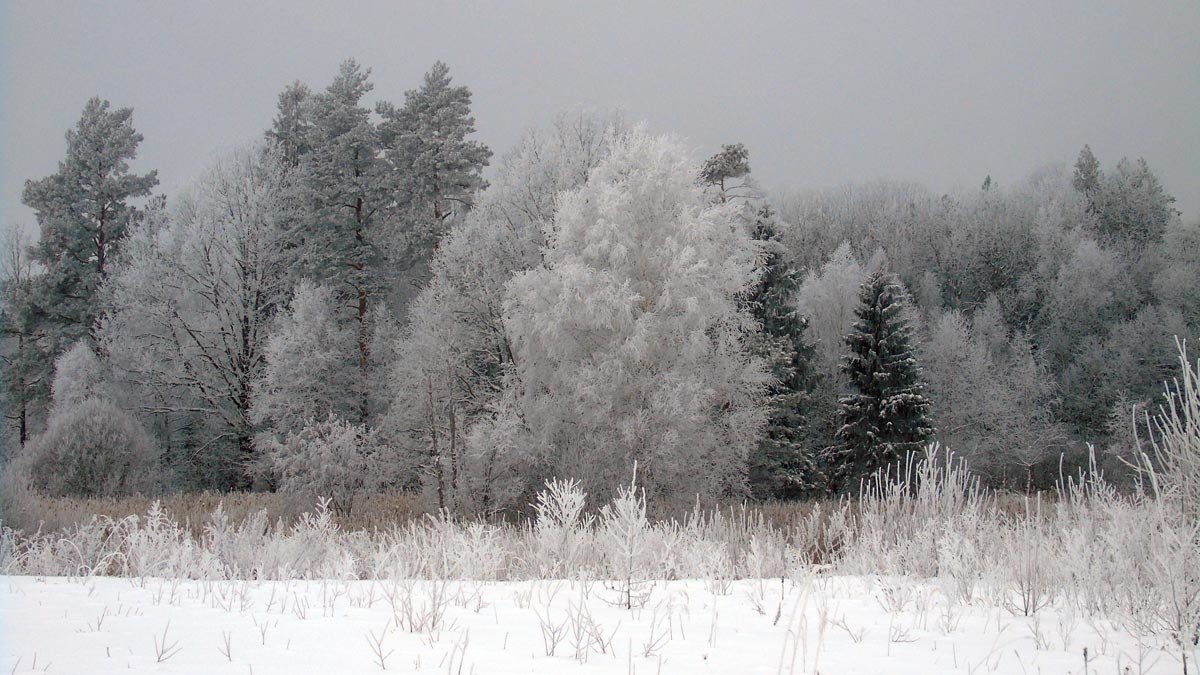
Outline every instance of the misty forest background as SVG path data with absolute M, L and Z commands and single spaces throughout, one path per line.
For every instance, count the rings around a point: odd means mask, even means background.
M 2 291 L 5 492 L 31 490 L 52 496 L 114 496 L 185 491 L 277 490 L 323 497 L 347 511 L 355 494 L 389 490 L 419 491 L 431 506 L 466 514 L 522 509 L 548 478 L 576 477 L 593 500 L 609 499 L 634 471 L 653 502 L 805 498 L 856 490 L 862 477 L 939 441 L 993 488 L 1037 491 L 1094 460 L 1111 480 L 1129 476 L 1149 412 L 1157 411 L 1180 367 L 1175 339 L 1196 334 L 1200 317 L 1200 222 L 1185 222 L 1144 160 L 1095 157 L 1085 146 L 1073 166 L 1047 166 L 1008 186 L 981 175 L 978 189 L 943 196 L 911 183 L 880 182 L 768 196 L 753 180 L 753 151 L 734 142 L 699 162 L 679 142 L 612 114 L 565 112 L 498 157 L 475 140 L 470 93 L 438 62 L 402 102 L 370 104 L 370 70 L 347 60 L 327 86 L 288 85 L 260 143 L 225 157 L 178 196 L 156 194 L 156 173 L 134 165 L 139 141 L 131 109 L 89 100 L 55 174 L 26 181 L 23 197 L 41 230 L 33 242 L 10 230 Z

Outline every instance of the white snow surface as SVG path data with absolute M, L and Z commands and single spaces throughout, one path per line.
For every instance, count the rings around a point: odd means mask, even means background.
M 156 579 L 0 577 L 0 673 L 237 673 L 249 675 L 399 672 L 495 675 L 511 673 L 739 674 L 760 673 L 892 674 L 957 673 L 1084 673 L 1084 648 L 1088 649 L 1087 673 L 1179 673 L 1181 661 L 1158 641 L 1142 639 L 1106 621 L 1090 622 L 1067 606 L 1047 606 L 1030 618 L 990 602 L 956 605 L 938 581 L 811 575 L 802 580 L 673 581 L 639 585 L 633 590 L 648 593 L 642 608 L 618 606 L 614 583 L 570 581 L 491 582 L 407 580 L 347 581 L 220 581 Z M 561 633 L 551 656 L 543 628 Z

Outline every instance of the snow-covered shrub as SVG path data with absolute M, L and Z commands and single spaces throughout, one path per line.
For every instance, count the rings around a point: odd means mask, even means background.
M 76 405 L 59 407 L 58 403 L 45 431 L 16 453 L 8 469 L 38 492 L 53 496 L 116 496 L 157 492 L 162 483 L 159 453 L 154 440 L 131 414 L 102 399 L 90 398 Z
M 654 572 L 654 553 L 651 540 L 652 526 L 647 518 L 645 490 L 638 487 L 635 478 L 629 486 L 621 486 L 616 497 L 601 509 L 599 536 L 601 540 L 609 574 L 614 582 L 613 588 L 618 594 L 617 603 L 629 609 L 644 603 L 648 597 L 651 585 L 649 581 Z
M 539 491 L 534 507 L 536 514 L 534 533 L 537 548 L 534 557 L 542 568 L 541 575 L 547 577 L 560 577 L 568 575 L 580 567 L 590 547 L 592 517 L 584 513 L 587 498 L 577 481 L 552 479 L 546 483 L 545 490 Z
M 152 437 L 134 416 L 113 404 L 105 381 L 103 365 L 85 341 L 81 341 L 56 360 L 53 384 L 53 403 L 46 429 L 15 452 L 5 468 L 5 489 L 18 494 L 28 489 L 47 496 L 111 497 L 156 492 L 163 484 L 159 452 Z
M 321 421 L 309 419 L 298 431 L 289 432 L 282 442 L 268 440 L 266 451 L 278 476 L 280 490 L 307 494 L 327 499 L 338 513 L 350 513 L 354 494 L 359 491 L 376 489 L 381 483 L 379 454 L 381 450 L 373 433 L 363 425 L 350 423 L 331 414 Z
M 1140 465 L 1157 498 L 1177 501 L 1185 516 L 1194 523 L 1200 520 L 1200 360 L 1196 364 L 1190 363 L 1186 350 L 1186 343 L 1177 339 L 1182 378 L 1176 384 L 1177 394 L 1168 387 L 1166 394 L 1167 403 L 1155 419 L 1152 456 L 1143 457 Z

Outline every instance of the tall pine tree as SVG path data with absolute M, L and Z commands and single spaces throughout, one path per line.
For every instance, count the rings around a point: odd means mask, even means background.
M 38 243 L 31 249 L 32 259 L 44 269 L 38 280 L 45 333 L 49 341 L 51 360 L 80 338 L 93 336 L 100 307 L 95 294 L 107 274 L 114 251 L 139 213 L 129 200 L 147 196 L 158 182 L 155 171 L 143 175 L 131 174 L 129 164 L 143 138 L 132 126 L 132 108 L 111 109 L 110 103 L 94 97 L 87 102 L 76 129 L 66 132 L 67 152 L 56 173 L 42 179 L 26 181 L 22 199 L 35 213 L 41 231 Z
M 840 399 L 840 414 L 842 425 L 836 434 L 837 443 L 827 450 L 827 458 L 843 489 L 852 488 L 857 481 L 882 468 L 903 460 L 908 454 L 920 450 L 933 434 L 929 400 L 924 396 L 919 367 L 913 354 L 911 329 L 905 316 L 908 301 L 904 290 L 893 276 L 880 270 L 871 274 L 861 287 L 860 305 L 856 310 L 857 319 L 845 340 L 848 351 L 843 367 L 852 392 Z
M 353 324 L 356 336 L 354 360 L 357 366 L 355 423 L 369 421 L 370 314 L 387 285 L 389 269 L 385 253 L 395 233 L 393 215 L 396 199 L 391 187 L 390 169 L 383 161 L 378 129 L 371 119 L 371 111 L 362 104 L 362 98 L 374 88 L 369 81 L 370 71 L 351 59 L 342 63 L 335 79 L 324 91 L 304 97 L 294 84 L 282 97 L 277 127 L 307 129 L 296 148 L 300 152 L 295 183 L 304 212 L 297 232 L 301 274 L 330 286 L 339 296 L 337 305 L 343 309 L 343 320 Z M 301 98 L 304 111 L 301 120 L 289 123 L 291 100 Z
M 29 260 L 40 269 L 9 276 L 4 288 L 4 313 L 1 331 L 13 344 L 7 359 L 6 398 L 22 443 L 31 435 L 38 422 L 31 413 L 44 410 L 49 400 L 49 383 L 56 357 L 82 338 L 94 342 L 101 305 L 97 292 L 110 271 L 112 259 L 129 228 L 143 213 L 130 201 L 148 196 L 158 182 L 155 171 L 139 176 L 129 170 L 143 136 L 132 127 L 132 108 L 112 109 L 110 102 L 94 97 L 87 102 L 75 129 L 66 132 L 67 152 L 56 173 L 41 179 L 25 181 L 22 202 L 34 210 L 40 230 L 39 241 L 29 249 Z
M 800 282 L 799 274 L 790 263 L 786 248 L 779 239 L 770 208 L 762 207 L 758 213 L 752 236 L 761 248 L 761 277 L 748 299 L 751 311 L 762 328 L 752 342 L 753 350 L 767 362 L 773 379 L 768 391 L 770 410 L 764 435 L 750 457 L 750 480 L 753 493 L 757 498 L 795 498 L 820 486 L 823 482 L 816 459 L 805 442 L 806 414 L 811 405 L 810 389 L 816 377 L 811 365 L 815 349 L 806 340 L 807 319 L 796 311 L 795 294 Z
M 466 138 L 475 132 L 475 121 L 471 113 L 471 91 L 465 86 L 451 86 L 452 79 L 447 65 L 439 61 L 425 75 L 421 88 L 406 92 L 404 105 L 398 108 L 384 101 L 376 106 L 383 120 L 379 127 L 386 159 L 395 169 L 392 174 L 398 198 L 407 212 L 406 236 L 413 256 L 427 255 L 431 247 L 447 229 L 447 224 L 455 215 L 464 213 L 471 208 L 476 193 L 483 188 L 482 169 L 487 166 L 492 153 L 488 146 Z

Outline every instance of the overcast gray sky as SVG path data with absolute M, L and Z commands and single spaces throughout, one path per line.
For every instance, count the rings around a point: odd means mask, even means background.
M 825 186 L 880 178 L 916 180 L 940 191 L 975 186 L 988 174 L 1007 185 L 1048 162 L 1070 162 L 1086 142 L 1107 167 L 1124 155 L 1146 157 L 1188 219 L 1200 214 L 1200 2 L 1005 0 L 1001 2 L 709 2 L 337 2 L 9 2 L 3 2 L 1 223 L 33 224 L 33 215 L 19 203 L 23 181 L 53 173 L 66 145 L 63 136 L 92 94 L 135 109 L 134 124 L 146 136 L 135 168 L 160 170 L 161 190 L 170 195 L 197 175 L 213 157 L 259 137 L 272 118 L 277 92 L 297 78 L 321 89 L 332 77 L 340 60 L 352 56 L 372 68 L 377 97 L 399 102 L 437 58 L 448 62 L 456 81 L 472 88 L 479 137 L 500 155 L 526 128 L 574 106 L 615 109 L 683 138 L 702 156 L 724 142 L 745 142 L 757 180 L 770 189 Z

